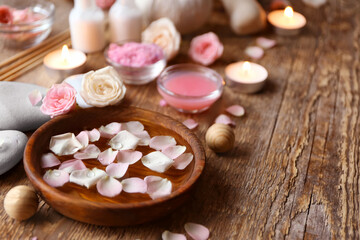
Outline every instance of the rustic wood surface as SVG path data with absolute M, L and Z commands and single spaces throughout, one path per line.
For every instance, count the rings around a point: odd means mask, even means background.
M 184 233 L 183 225 L 187 222 L 201 223 L 211 230 L 211 239 L 359 239 L 360 214 L 359 107 L 360 49 L 360 2 L 355 0 L 330 0 L 321 9 L 313 9 L 296 0 L 291 2 L 296 10 L 303 13 L 308 19 L 307 27 L 298 37 L 287 38 L 276 36 L 270 28 L 259 35 L 277 39 L 279 45 L 267 51 L 259 62 L 269 70 L 269 82 L 261 93 L 250 95 L 240 94 L 227 87 L 222 97 L 210 110 L 198 115 L 188 115 L 179 113 L 169 107 L 159 107 L 160 95 L 156 93 L 156 84 L 152 83 L 145 86 L 129 86 L 127 96 L 132 105 L 161 112 L 181 121 L 191 117 L 200 122 L 200 126 L 194 131 L 204 144 L 205 132 L 218 114 L 223 113 L 226 106 L 239 103 L 246 108 L 246 116 L 236 119 L 236 141 L 234 149 L 225 154 L 216 154 L 206 147 L 207 160 L 205 169 L 192 200 L 167 217 L 152 223 L 129 227 L 102 227 L 80 223 L 64 217 L 42 202 L 38 213 L 28 221 L 18 222 L 8 218 L 1 206 L 0 239 L 27 239 L 36 236 L 41 239 L 160 239 L 164 230 Z M 211 67 L 224 76 L 224 67 L 231 62 L 247 59 L 243 52 L 246 46 L 254 44 L 255 36 L 240 37 L 233 34 L 228 25 L 228 19 L 221 4 L 217 2 L 209 23 L 196 33 L 183 37 L 181 52 L 171 64 L 190 61 L 187 55 L 190 40 L 197 34 L 213 31 L 218 34 L 225 46 L 224 55 Z M 11 187 L 21 184 L 29 184 L 22 164 L 18 164 L 14 169 L 0 177 L 0 202 Z M 47 76 L 42 65 L 16 80 L 23 82 L 29 82 L 49 87 L 57 80 Z M 71 1 L 54 1 L 57 6 L 55 33 L 67 27 L 67 15 L 71 6 Z M 106 66 L 101 53 L 90 55 L 88 69 L 95 69 Z M 1 61 L 15 52 L 1 48 Z

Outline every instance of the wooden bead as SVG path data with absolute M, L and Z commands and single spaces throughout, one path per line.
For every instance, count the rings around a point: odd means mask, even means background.
M 217 123 L 215 123 L 207 130 L 205 138 L 207 145 L 216 152 L 224 152 L 229 151 L 233 147 L 235 140 L 235 135 L 233 129 L 229 126 L 225 124 Z
M 39 201 L 37 195 L 34 190 L 34 189 L 28 186 L 23 185 L 19 185 L 11 189 L 6 195 L 4 201 L 4 208 L 6 212 L 10 217 L 20 221 L 25 220 L 29 218 L 35 214 L 38 208 Z

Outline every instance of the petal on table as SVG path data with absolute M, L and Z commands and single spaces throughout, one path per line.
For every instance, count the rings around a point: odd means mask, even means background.
M 87 147 L 89 143 L 89 139 L 88 132 L 86 131 L 81 131 L 76 137 L 76 139 L 80 142 L 84 149 L 85 148 Z
M 186 232 L 195 240 L 205 240 L 209 238 L 210 233 L 208 229 L 204 226 L 200 224 L 193 223 L 189 222 L 191 223 L 186 223 L 184 227 Z
M 133 178 L 128 178 L 121 181 L 121 183 L 123 187 L 123 191 L 130 193 L 146 193 L 147 191 L 147 185 L 145 181 L 143 179 L 135 177 L 131 177 Z
M 159 105 L 162 107 L 168 106 L 167 105 L 167 104 L 166 100 L 162 99 L 159 101 Z
M 114 197 L 122 192 L 122 184 L 117 180 L 112 177 L 108 176 L 104 176 L 96 183 L 97 191 L 102 195 L 108 197 Z
M 138 151 L 130 150 L 121 150 L 123 151 L 119 151 L 117 155 L 117 161 L 121 163 L 133 164 L 140 160 L 142 156 L 142 152 Z
M 106 168 L 106 173 L 110 176 L 115 178 L 119 178 L 123 177 L 128 169 L 129 165 L 128 163 L 110 163 Z
M 100 150 L 96 145 L 92 144 L 90 144 L 84 149 L 79 152 L 74 154 L 74 157 L 77 159 L 91 159 L 95 158 L 96 159 L 99 155 L 101 151 Z
M 66 172 L 62 170 L 57 170 L 47 170 L 44 175 L 43 178 L 46 183 L 53 187 L 60 187 L 64 185 L 65 183 L 69 182 L 69 174 Z
M 43 154 L 41 158 L 41 167 L 44 168 L 48 168 L 56 166 L 62 163 L 60 161 L 53 153 L 45 153 L 47 154 Z
M 159 151 L 155 151 L 143 156 L 141 160 L 143 164 L 143 165 L 152 170 L 157 172 L 162 173 L 164 172 L 171 167 L 174 161 L 170 158 L 161 152 Z
M 90 131 L 88 131 L 88 133 L 89 141 L 92 142 L 98 141 L 100 138 L 100 134 L 99 130 L 98 130 L 95 128 Z
M 86 169 L 86 167 L 82 160 L 76 159 L 71 159 L 73 160 L 69 160 L 62 162 L 60 166 L 59 165 L 59 170 L 62 170 L 67 172 L 70 173 L 76 170 L 79 170 Z
M 239 117 L 244 115 L 245 114 L 245 110 L 242 106 L 238 105 L 233 105 L 229 107 L 226 110 L 226 111 L 234 116 Z
M 172 159 L 174 159 L 178 157 L 186 151 L 186 147 L 185 146 L 177 145 L 176 146 L 172 146 L 168 147 L 163 150 L 162 149 L 162 153 L 166 155 L 168 157 Z
M 198 124 L 195 120 L 191 119 L 188 119 L 183 122 L 183 123 L 187 128 L 192 129 L 196 128 L 198 125 Z
M 184 234 L 174 233 L 167 230 L 162 233 L 162 240 L 186 240 L 186 236 Z
M 37 89 L 33 90 L 28 96 L 29 100 L 32 105 L 32 106 L 36 106 L 42 99 L 42 96 L 39 90 Z
M 176 169 L 181 170 L 185 169 L 191 162 L 193 159 L 193 154 L 189 153 L 185 153 L 174 159 L 173 165 Z
M 98 159 L 101 164 L 104 165 L 108 165 L 112 163 L 115 159 L 118 153 L 118 151 L 113 151 L 112 148 L 108 148 L 108 149 L 102 152 L 98 155 Z
M 245 54 L 254 59 L 258 59 L 262 58 L 264 54 L 264 50 L 262 48 L 255 46 L 250 46 L 245 49 Z
M 176 145 L 176 141 L 173 137 L 169 136 L 156 136 L 152 138 L 151 139 L 149 144 L 150 148 L 152 148 L 158 150 L 162 150 L 170 146 L 172 146 Z
M 221 114 L 216 118 L 215 123 L 220 123 L 229 125 L 234 126 L 236 126 L 236 124 L 231 118 L 224 114 Z
M 160 176 L 148 176 L 144 178 L 144 180 L 147 184 L 147 192 L 153 200 L 154 199 L 155 199 L 166 196 L 170 194 L 172 189 L 172 184 L 168 179 L 159 177 Z
M 275 40 L 263 37 L 258 37 L 256 40 L 256 44 L 262 48 L 265 49 L 269 49 L 275 46 L 276 45 L 276 41 Z

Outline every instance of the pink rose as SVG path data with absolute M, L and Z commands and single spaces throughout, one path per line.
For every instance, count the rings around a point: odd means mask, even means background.
M 44 96 L 43 102 L 40 109 L 44 114 L 49 115 L 52 117 L 67 113 L 68 112 L 73 109 L 76 105 L 76 91 L 73 87 L 66 83 L 62 83 L 60 84 L 54 84 L 48 91 L 45 97 Z
M 96 0 L 96 5 L 101 8 L 104 9 L 108 9 L 114 4 L 115 0 Z
M 11 10 L 8 6 L 2 5 L 0 7 L 0 23 L 8 24 L 12 24 L 13 20 L 13 16 L 11 12 Z
M 204 65 L 209 65 L 211 64 L 222 55 L 223 51 L 223 45 L 219 40 L 219 39 L 215 33 L 211 32 L 204 34 L 196 37 L 192 39 L 190 46 L 189 54 L 190 56 L 194 61 Z

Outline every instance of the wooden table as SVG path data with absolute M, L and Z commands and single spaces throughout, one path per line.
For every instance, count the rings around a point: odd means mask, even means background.
M 128 86 L 127 98 L 132 105 L 160 112 L 182 121 L 190 117 L 201 123 L 195 132 L 204 143 L 204 133 L 219 114 L 229 105 L 240 104 L 246 108 L 246 116 L 236 119 L 236 146 L 227 154 L 216 154 L 205 145 L 207 158 L 205 171 L 190 202 L 170 215 L 155 222 L 133 227 L 102 227 L 85 224 L 63 217 L 42 201 L 38 214 L 24 222 L 17 222 L 9 218 L 1 207 L 0 239 L 27 239 L 33 236 L 43 239 L 160 239 L 162 231 L 184 232 L 183 225 L 187 222 L 201 223 L 211 230 L 211 239 L 303 239 L 359 239 L 360 211 L 360 163 L 359 158 L 360 122 L 359 118 L 360 40 L 360 4 L 357 0 L 348 1 L 330 0 L 323 8 L 315 9 L 306 6 L 300 1 L 292 1 L 296 10 L 303 13 L 309 21 L 305 30 L 297 37 L 288 38 L 277 36 L 269 29 L 260 35 L 278 40 L 278 46 L 265 52 L 265 56 L 258 62 L 269 70 L 269 82 L 261 93 L 250 95 L 240 94 L 227 87 L 222 97 L 210 110 L 198 115 L 181 114 L 169 107 L 161 107 L 157 104 L 161 98 L 156 92 L 156 82 L 143 86 Z M 217 2 L 209 23 L 196 33 L 183 37 L 180 54 L 170 64 L 190 61 L 187 55 L 190 40 L 197 34 L 213 31 L 218 34 L 225 46 L 224 56 L 210 67 L 224 75 L 224 67 L 231 62 L 246 59 L 243 48 L 254 43 L 256 36 L 239 37 L 233 34 L 228 25 L 228 19 L 221 4 Z M 21 163 L 0 178 L 0 201 L 11 187 L 21 184 L 29 184 Z M 56 81 L 47 76 L 42 65 L 21 77 L 16 81 L 29 82 L 49 87 Z M 54 34 L 67 26 L 67 14 L 71 7 L 71 2 L 55 1 L 57 10 Z M 88 69 L 95 69 L 105 66 L 102 53 L 90 55 Z M 15 52 L 1 49 L 1 61 Z

